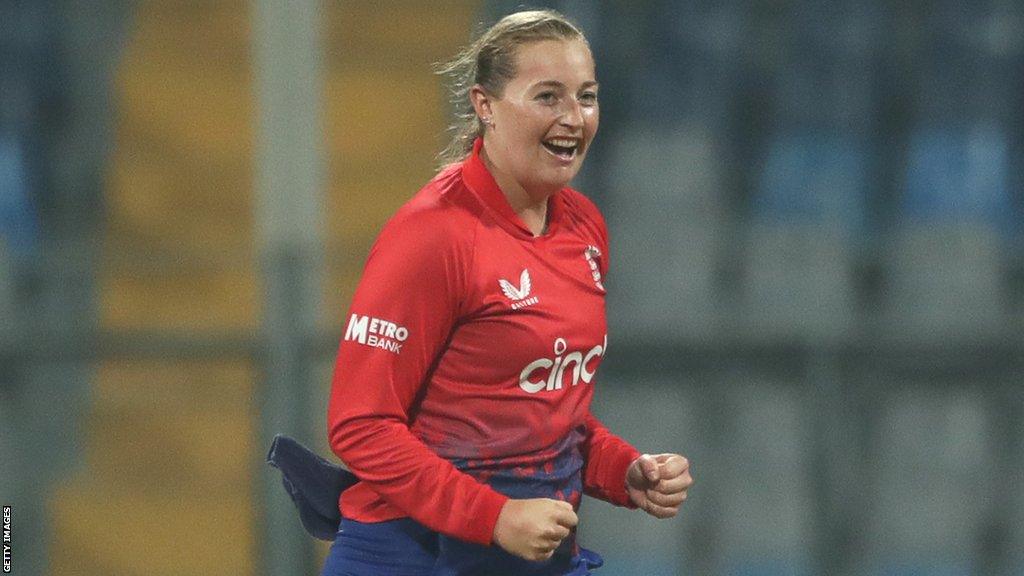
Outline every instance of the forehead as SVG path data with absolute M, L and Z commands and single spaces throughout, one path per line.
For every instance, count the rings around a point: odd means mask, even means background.
M 516 75 L 513 82 L 530 84 L 545 80 L 557 80 L 567 84 L 575 84 L 595 80 L 595 65 L 589 48 L 583 40 L 546 40 L 528 43 L 517 48 L 515 56 L 516 68 Z

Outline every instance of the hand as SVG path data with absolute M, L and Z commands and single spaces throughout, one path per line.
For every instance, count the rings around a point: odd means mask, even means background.
M 627 470 L 626 481 L 628 494 L 635 505 L 657 518 L 670 518 L 677 514 L 680 506 L 687 497 L 687 491 L 694 483 L 689 471 L 689 461 L 679 454 L 664 454 L 652 455 L 644 454 L 632 462 Z
M 493 542 L 508 552 L 530 561 L 542 561 L 551 557 L 558 546 L 579 522 L 571 503 L 543 498 L 534 499 L 516 500 L 511 499 L 506 502 L 501 511 L 494 529 Z

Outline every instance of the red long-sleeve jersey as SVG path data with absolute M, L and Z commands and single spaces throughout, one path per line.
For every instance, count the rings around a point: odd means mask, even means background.
M 436 531 L 473 543 L 490 544 L 498 514 L 507 498 L 555 497 L 578 506 L 582 491 L 618 505 L 630 506 L 624 483 L 626 469 L 639 452 L 605 428 L 589 411 L 597 369 L 607 349 L 604 277 L 608 263 L 607 229 L 595 205 L 568 187 L 549 198 L 547 232 L 535 238 L 516 215 L 479 157 L 480 140 L 466 161 L 444 169 L 387 223 L 372 249 L 351 307 L 338 355 L 328 411 L 329 440 L 333 450 L 361 481 L 344 493 L 339 505 L 345 518 L 373 522 L 409 516 Z

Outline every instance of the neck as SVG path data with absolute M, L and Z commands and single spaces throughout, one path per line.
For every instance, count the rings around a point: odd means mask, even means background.
M 523 222 L 534 236 L 541 236 L 547 228 L 547 213 L 548 199 L 553 193 L 532 194 L 513 178 L 494 164 L 486 152 L 486 148 L 482 148 L 480 152 L 481 160 L 490 172 L 515 213 Z

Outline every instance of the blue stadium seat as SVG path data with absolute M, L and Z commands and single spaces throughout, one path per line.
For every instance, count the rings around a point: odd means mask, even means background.
M 889 289 L 889 318 L 894 334 L 929 341 L 957 338 L 962 341 L 988 337 L 1001 331 L 1006 320 L 1002 292 L 1002 246 L 1013 222 L 1009 189 L 1009 148 L 1006 136 L 996 129 L 979 126 L 970 129 L 931 126 L 918 129 L 911 135 L 904 187 L 900 205 L 900 222 L 888 251 Z
M 770 143 L 753 201 L 754 214 L 757 220 L 783 223 L 822 224 L 858 232 L 864 222 L 864 193 L 866 170 L 865 146 L 852 137 L 821 131 L 808 131 L 778 135 Z
M 864 214 L 865 153 L 861 144 L 852 138 L 818 131 L 804 131 L 778 135 L 771 141 L 755 190 L 752 224 L 749 230 L 744 300 L 750 329 L 755 336 L 770 338 L 796 338 L 813 341 L 843 338 L 854 321 L 854 293 L 851 275 L 851 257 L 856 235 L 863 228 Z
M 1009 185 L 1009 144 L 1006 135 L 994 127 L 977 126 L 970 129 L 927 127 L 916 131 L 911 138 L 906 174 L 906 183 L 901 200 L 901 212 L 904 219 L 911 222 L 975 222 L 1002 228 L 1012 224 Z
M 28 197 L 28 184 L 24 159 L 21 148 L 15 139 L 0 132 L 0 240 L 7 245 L 9 255 L 15 258 L 28 257 L 36 247 L 38 240 L 38 226 L 37 217 Z

